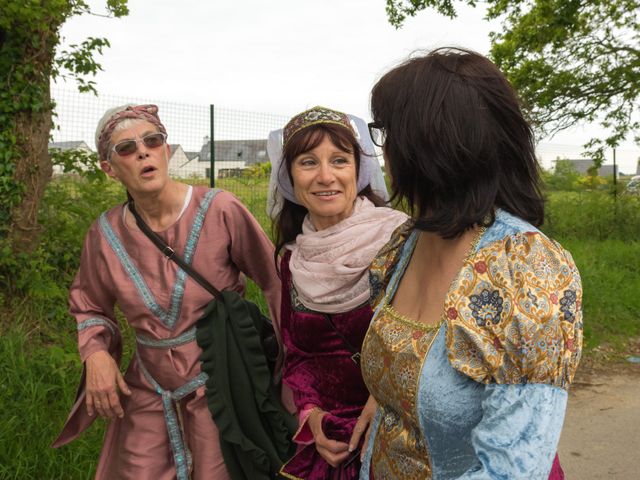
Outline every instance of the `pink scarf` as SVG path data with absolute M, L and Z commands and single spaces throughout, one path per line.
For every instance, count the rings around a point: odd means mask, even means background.
M 368 269 L 376 253 L 389 239 L 393 231 L 409 218 L 403 213 L 386 207 L 376 207 L 366 198 L 360 197 L 355 200 L 353 213 L 350 217 L 326 229 L 316 231 L 307 215 L 303 223 L 302 234 L 297 236 L 295 243 L 287 247 L 292 251 L 290 262 L 293 283 L 297 291 L 299 300 L 309 309 L 325 313 L 347 312 L 365 303 L 370 295 Z

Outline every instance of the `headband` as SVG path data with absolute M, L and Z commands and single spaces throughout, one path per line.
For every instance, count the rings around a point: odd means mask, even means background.
M 119 122 L 125 119 L 138 119 L 146 121 L 156 126 L 160 132 L 166 134 L 166 130 L 159 118 L 158 113 L 158 106 L 151 104 L 143 105 L 128 105 L 115 108 L 107 112 L 103 118 L 99 123 L 96 135 L 96 145 L 100 158 L 105 160 L 109 158 L 109 142 L 116 126 Z
M 294 135 L 302 130 L 317 124 L 332 124 L 341 126 L 347 129 L 355 135 L 354 130 L 347 115 L 341 112 L 320 106 L 317 106 L 302 112 L 293 117 L 285 126 L 283 130 L 283 148 L 286 146 Z

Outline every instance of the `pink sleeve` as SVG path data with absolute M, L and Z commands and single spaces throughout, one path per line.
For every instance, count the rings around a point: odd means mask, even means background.
M 255 282 L 264 294 L 277 335 L 280 336 L 280 282 L 275 268 L 274 253 L 274 246 L 257 221 L 239 200 L 227 192 L 222 192 L 218 195 L 225 195 L 224 216 L 224 221 L 230 235 L 231 249 L 230 253 L 232 261 L 238 268 Z M 279 337 L 280 344 L 282 345 L 281 337 Z
M 104 249 L 108 247 L 101 236 L 99 224 L 95 222 L 86 235 L 81 256 L 80 267 L 70 288 L 69 298 L 70 314 L 75 317 L 77 323 L 78 339 L 78 346 L 82 363 L 93 353 L 100 350 L 109 351 L 111 344 L 119 342 L 120 334 L 114 311 L 115 300 L 112 294 L 107 280 L 108 270 Z
M 298 429 L 292 438 L 293 441 L 300 444 L 306 445 L 314 443 L 314 439 L 313 434 L 308 423 L 308 419 L 311 411 L 318 406 L 312 404 L 308 404 L 301 410 L 298 415 L 299 425 Z

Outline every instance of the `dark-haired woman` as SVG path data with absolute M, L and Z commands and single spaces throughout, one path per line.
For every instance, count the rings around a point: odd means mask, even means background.
M 362 380 L 359 362 L 361 344 L 371 318 L 368 266 L 380 247 L 386 243 L 394 229 L 406 220 L 406 215 L 383 206 L 384 202 L 371 190 L 372 176 L 381 170 L 371 155 L 374 149 L 363 121 L 324 107 L 316 107 L 294 116 L 281 132 L 272 132 L 269 143 L 276 197 L 281 196 L 275 223 L 277 241 L 276 252 L 285 251 L 280 264 L 282 284 L 281 330 L 285 351 L 283 381 L 291 389 L 301 425 L 294 439 L 300 446 L 295 456 L 280 471 L 286 478 L 319 480 L 338 478 L 346 480 L 358 478 L 360 465 L 358 448 L 375 406 L 371 401 L 366 413 L 361 414 L 370 396 Z
M 382 147 L 395 198 L 407 200 L 413 217 L 395 232 L 372 265 L 373 286 L 376 291 L 375 312 L 361 351 L 364 382 L 379 405 L 361 472 L 361 479 L 533 479 L 564 478 L 555 456 L 567 402 L 567 391 L 579 362 L 582 341 L 581 280 L 570 254 L 538 230 L 543 220 L 543 206 L 531 129 L 522 115 L 515 92 L 500 71 L 489 60 L 472 52 L 454 49 L 442 49 L 411 59 L 384 75 L 373 88 L 371 100 L 374 121 L 370 126 L 374 140 Z

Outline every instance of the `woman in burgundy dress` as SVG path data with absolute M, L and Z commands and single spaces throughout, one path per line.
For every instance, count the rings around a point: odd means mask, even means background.
M 360 372 L 359 353 L 371 316 L 368 267 L 379 247 L 387 241 L 395 228 L 407 219 L 404 214 L 383 206 L 385 202 L 372 190 L 372 180 L 380 171 L 366 127 L 363 121 L 323 107 L 316 107 L 294 116 L 282 131 L 272 132 L 269 144 L 276 196 L 281 196 L 275 221 L 277 252 L 284 251 L 280 264 L 282 286 L 281 331 L 286 352 L 282 381 L 291 389 L 301 425 L 294 438 L 299 445 L 296 455 L 283 466 L 281 474 L 290 479 L 358 479 L 360 451 L 359 447 L 370 416 L 361 413 L 369 397 Z M 367 411 L 376 406 L 370 402 Z

